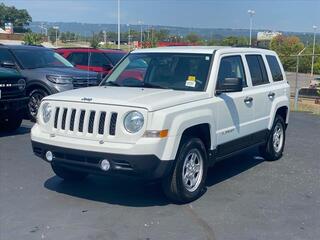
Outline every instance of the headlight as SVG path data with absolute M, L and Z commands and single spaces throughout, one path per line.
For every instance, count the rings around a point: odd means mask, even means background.
M 59 84 L 71 84 L 73 82 L 73 78 L 70 76 L 66 76 L 52 75 L 48 75 L 46 76 L 48 80 L 54 83 Z
M 127 114 L 124 119 L 124 126 L 126 130 L 130 133 L 137 133 L 143 127 L 144 123 L 144 118 L 142 114 L 140 112 L 136 111 L 132 111 Z
M 51 118 L 52 110 L 51 105 L 48 103 L 44 103 L 42 106 L 42 118 L 44 122 L 45 123 L 49 122 L 50 118 Z
M 18 82 L 18 87 L 20 91 L 23 91 L 25 89 L 26 85 L 26 81 L 23 79 L 19 79 Z

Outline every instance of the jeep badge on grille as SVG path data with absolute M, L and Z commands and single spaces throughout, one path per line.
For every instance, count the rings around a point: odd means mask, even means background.
M 92 98 L 87 98 L 85 97 L 80 100 L 86 102 L 91 102 L 92 100 Z

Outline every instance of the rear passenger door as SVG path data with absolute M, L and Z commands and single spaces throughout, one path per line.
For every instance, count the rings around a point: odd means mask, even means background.
M 272 93 L 271 85 L 267 71 L 266 64 L 266 60 L 264 55 L 258 54 L 251 54 L 245 56 L 250 75 L 249 78 L 251 79 L 252 87 L 252 95 L 253 101 L 252 101 L 254 112 L 254 121 L 252 122 L 252 126 L 256 132 L 261 132 L 262 134 L 266 133 L 270 117 L 271 108 L 274 97 Z
M 217 95 L 218 100 L 217 107 L 218 111 L 217 116 L 217 143 L 219 146 L 217 156 L 220 157 L 244 148 L 251 144 L 251 139 L 250 135 L 253 133 L 253 129 L 251 125 L 254 118 L 254 111 L 252 101 L 252 93 L 251 88 L 247 83 L 247 79 L 243 62 L 245 61 L 243 56 L 240 54 L 235 54 L 229 55 L 222 55 L 220 60 L 219 69 L 217 80 L 217 86 L 223 82 L 227 78 L 241 78 L 243 82 L 243 92 L 230 92 Z

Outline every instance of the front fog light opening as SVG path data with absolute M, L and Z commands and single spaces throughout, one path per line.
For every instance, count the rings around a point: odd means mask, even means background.
M 101 161 L 100 164 L 100 168 L 104 171 L 108 171 L 109 170 L 111 166 L 109 160 L 105 159 Z
M 54 157 L 52 152 L 51 151 L 47 151 L 45 155 L 47 161 L 51 162 L 52 161 Z

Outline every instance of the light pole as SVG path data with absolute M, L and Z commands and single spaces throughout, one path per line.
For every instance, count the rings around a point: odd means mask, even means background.
M 128 40 L 129 50 L 131 50 L 131 33 L 130 24 L 127 24 L 128 30 Z
M 142 47 L 143 35 L 142 24 L 143 22 L 139 20 L 138 22 L 140 25 L 140 37 L 141 49 Z
M 316 37 L 317 26 L 314 25 L 313 28 L 314 32 L 313 45 L 313 53 L 312 57 L 311 72 L 311 76 L 313 76 L 314 68 L 315 53 L 315 49 Z
M 253 16 L 255 15 L 255 11 L 254 10 L 250 10 L 249 8 L 248 13 L 250 17 L 250 34 L 249 45 L 251 48 L 252 44 L 252 35 L 253 21 Z
M 53 26 L 53 29 L 57 30 L 56 31 L 56 38 L 55 45 L 57 48 L 58 44 L 58 34 L 59 26 Z
M 120 39 L 121 41 L 120 36 L 121 35 L 120 28 L 120 0 L 118 0 L 118 49 L 120 49 Z

